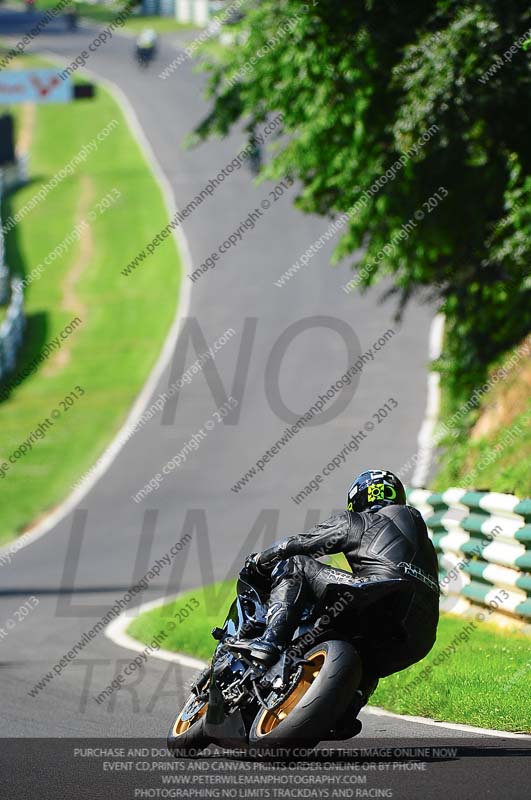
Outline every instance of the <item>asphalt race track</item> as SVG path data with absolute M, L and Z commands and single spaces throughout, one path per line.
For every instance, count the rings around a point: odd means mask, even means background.
M 327 228 L 328 220 L 304 216 L 292 207 L 293 188 L 263 210 L 272 184 L 255 185 L 246 164 L 229 176 L 183 224 L 195 269 L 258 207 L 264 213 L 228 254 L 193 284 L 187 316 L 209 346 L 232 327 L 235 332 L 216 356 L 215 365 L 226 393 L 240 399 L 235 415 L 214 426 L 195 451 L 139 504 L 132 499 L 212 416 L 223 400 L 218 386 L 213 395 L 202 371 L 179 393 L 177 406 L 170 404 L 132 437 L 77 509 L 46 535 L 13 555 L 11 564 L 1 566 L 0 619 L 8 618 L 29 594 L 39 597 L 39 607 L 1 643 L 2 737 L 62 738 L 151 737 L 163 748 L 166 731 L 194 671 L 153 658 L 133 683 L 99 706 L 93 699 L 131 659 L 131 654 L 99 634 L 82 654 L 33 697 L 27 694 L 73 644 L 101 618 L 117 599 L 187 532 L 192 540 L 141 596 L 139 603 L 233 576 L 247 551 L 304 528 L 343 505 L 347 482 L 360 470 L 382 465 L 398 472 L 414 454 L 425 408 L 429 326 L 434 312 L 429 306 L 411 303 L 400 326 L 393 321 L 393 304 L 380 302 L 384 285 L 362 297 L 340 289 L 352 277 L 349 261 L 334 268 L 328 266 L 332 244 L 328 244 L 281 289 L 273 283 Z M 133 40 L 116 34 L 86 64 L 90 71 L 115 83 L 127 96 L 175 194 L 177 206 L 183 208 L 246 144 L 244 132 L 184 152 L 181 142 L 207 108 L 201 92 L 204 81 L 187 60 L 165 81 L 156 74 L 176 56 L 175 37 L 165 37 L 157 63 L 140 72 L 133 58 Z M 460 756 L 434 759 L 422 781 L 398 770 L 385 785 L 395 786 L 395 797 L 491 797 L 524 798 L 526 759 L 518 757 L 531 740 L 475 735 L 442 727 L 363 713 L 363 735 L 347 746 L 395 747 L 462 744 Z M 289 421 L 284 408 L 299 416 L 390 328 L 394 331 L 372 360 L 367 359 L 350 402 L 326 424 L 306 428 L 238 492 L 230 489 L 281 435 Z M 53 52 L 70 63 L 98 31 L 85 25 L 68 35 L 60 18 L 36 39 L 30 52 Z M 291 499 L 361 430 L 366 432 L 359 447 L 309 498 L 297 506 Z M 62 762 L 61 751 L 49 744 L 27 749 L 28 762 L 44 764 L 42 756 L 51 747 L 47 771 L 63 775 L 62 796 L 100 796 L 79 791 L 78 780 Z M 26 23 L 23 13 L 1 10 L 0 33 L 20 37 Z M 181 374 L 182 345 L 177 344 L 174 375 L 169 364 L 154 397 Z M 397 405 L 380 424 L 374 416 L 391 397 Z M 221 622 L 229 599 L 224 597 L 213 613 L 213 624 Z M 26 796 L 21 775 L 19 792 L 9 797 Z M 189 347 L 186 365 L 198 358 Z M 117 253 L 115 270 L 125 267 Z M 278 385 L 278 396 L 264 387 Z M 288 346 L 282 357 L 283 333 Z M 5 756 L 14 750 L 6 741 Z M 137 269 L 150 269 L 148 260 Z

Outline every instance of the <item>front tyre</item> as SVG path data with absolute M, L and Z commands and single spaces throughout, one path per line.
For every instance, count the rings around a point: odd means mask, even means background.
M 198 697 L 196 693 L 192 692 L 170 728 L 167 739 L 168 750 L 176 757 L 192 757 L 197 755 L 210 744 L 210 739 L 204 734 L 204 725 L 209 701 Z
M 361 680 L 361 660 L 356 650 L 350 643 L 339 640 L 330 640 L 314 646 L 305 653 L 304 658 L 307 662 L 297 683 L 287 697 L 271 710 L 261 708 L 254 721 L 249 736 L 249 744 L 256 747 L 274 747 L 278 745 L 300 745 L 310 749 L 327 736 L 350 703 Z

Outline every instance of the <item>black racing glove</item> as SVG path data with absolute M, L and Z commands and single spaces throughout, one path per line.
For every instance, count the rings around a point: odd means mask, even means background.
M 257 575 L 261 577 L 265 577 L 269 575 L 270 571 L 262 566 L 260 563 L 260 553 L 251 553 L 246 559 L 244 566 L 244 569 L 250 573 Z

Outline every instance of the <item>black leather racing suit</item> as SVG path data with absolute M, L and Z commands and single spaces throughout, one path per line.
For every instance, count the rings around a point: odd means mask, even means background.
M 352 613 L 357 631 L 363 635 L 362 657 L 365 673 L 377 679 L 403 669 L 426 656 L 435 642 L 439 610 L 438 560 L 419 511 L 408 506 L 390 505 L 375 511 L 338 513 L 305 533 L 289 537 L 262 552 L 258 558 L 259 568 L 271 572 L 272 585 L 269 604 L 268 629 L 272 641 L 284 643 L 291 637 L 306 603 L 314 599 L 332 602 L 348 590 L 353 599 L 345 613 Z M 343 552 L 353 573 L 329 567 L 315 559 L 319 557 Z

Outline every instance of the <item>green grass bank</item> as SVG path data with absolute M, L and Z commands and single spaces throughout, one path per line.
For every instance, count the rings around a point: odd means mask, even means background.
M 133 275 L 124 278 L 120 271 L 166 223 L 168 217 L 160 189 L 116 101 L 99 85 L 95 100 L 67 103 L 15 109 L 19 135 L 29 139 L 30 182 L 2 200 L 3 224 L 23 210 L 23 217 L 6 233 L 7 261 L 12 271 L 27 280 L 34 273 L 25 290 L 27 329 L 25 344 L 14 371 L 0 390 L 10 389 L 0 405 L 0 464 L 8 462 L 8 471 L 0 481 L 2 496 L 1 544 L 7 542 L 67 495 L 72 486 L 97 460 L 122 423 L 156 361 L 176 312 L 182 267 L 173 237 L 166 240 Z M 61 412 L 42 438 L 34 437 L 28 452 L 11 464 L 8 459 L 55 410 Z M 74 328 L 45 359 L 49 344 L 74 320 Z M 18 58 L 17 66 L 42 64 L 34 59 Z M 21 376 L 38 360 L 38 367 L 22 380 Z M 42 187 L 48 187 L 43 199 L 35 201 Z M 64 399 L 76 392 L 79 396 L 67 405 Z
M 479 623 L 470 631 L 464 633 L 468 620 L 443 614 L 439 626 L 437 642 L 428 656 L 423 661 L 382 680 L 370 702 L 397 713 L 416 715 L 477 726 L 510 731 L 531 732 L 531 709 L 529 705 L 529 684 L 531 677 L 531 662 L 528 637 L 518 633 L 501 633 L 499 629 L 486 623 Z M 221 625 L 235 592 L 235 582 L 229 581 L 188 592 L 172 603 L 151 610 L 134 619 L 129 626 L 128 633 L 145 644 L 150 644 L 157 633 L 166 631 L 163 648 L 189 654 L 205 660 L 211 657 L 215 643 L 209 632 L 216 625 Z M 170 631 L 166 627 L 180 618 L 181 611 L 193 597 L 200 605 Z M 431 666 L 429 677 L 424 678 L 424 671 Z M 450 654 L 443 658 L 443 653 L 447 648 Z M 434 665 L 438 657 L 442 663 Z

